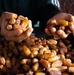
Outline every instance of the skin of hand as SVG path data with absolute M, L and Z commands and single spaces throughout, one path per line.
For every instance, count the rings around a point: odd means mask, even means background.
M 6 29 L 6 27 L 8 23 L 7 19 L 8 20 L 9 20 L 13 18 L 17 18 L 17 14 L 12 13 L 8 12 L 6 12 L 2 14 L 1 19 L 1 35 L 3 35 L 4 36 L 6 40 L 10 40 L 18 42 L 20 42 L 24 40 L 31 35 L 31 34 L 33 30 L 32 26 L 32 22 L 33 21 L 29 20 L 28 29 L 24 32 L 22 34 L 22 31 L 19 27 L 18 30 L 12 30 L 10 31 Z M 18 35 L 19 32 L 20 35 Z
M 54 26 L 56 26 L 58 21 L 61 20 L 66 20 L 73 23 L 73 24 L 69 26 L 69 28 L 74 35 L 74 24 L 73 26 L 74 22 L 74 16 L 70 14 L 64 13 L 60 13 L 56 15 L 52 18 L 47 21 L 47 27 L 45 28 L 45 32 L 50 36 L 54 36 L 56 38 L 60 38 L 58 37 L 63 38 L 68 38 L 66 37 L 70 34 L 67 34 L 62 30 L 59 29 L 58 31 Z

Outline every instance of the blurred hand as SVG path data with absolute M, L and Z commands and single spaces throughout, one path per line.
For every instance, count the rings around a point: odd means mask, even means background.
M 70 14 L 64 13 L 60 13 L 56 15 L 52 18 L 47 21 L 47 27 L 45 28 L 45 32 L 50 36 L 54 36 L 56 38 L 67 38 L 67 37 L 70 33 L 74 34 L 74 16 Z M 65 28 L 67 27 L 61 26 L 60 25 L 58 29 L 57 26 L 58 28 L 57 22 L 60 20 L 65 20 L 69 22 L 70 24 L 68 27 L 68 29 Z M 66 30 L 66 31 L 63 30 L 67 29 Z
M 16 29 L 9 30 L 7 29 L 8 21 L 12 19 L 13 18 L 17 19 L 17 14 L 16 14 L 9 12 L 4 12 L 1 17 L 1 35 L 2 35 L 7 39 L 5 40 L 10 40 L 20 42 L 22 41 L 31 35 L 32 31 L 33 31 L 32 24 L 31 20 L 29 20 L 27 29 L 26 30 L 23 26 L 19 25 L 15 25 L 17 26 Z

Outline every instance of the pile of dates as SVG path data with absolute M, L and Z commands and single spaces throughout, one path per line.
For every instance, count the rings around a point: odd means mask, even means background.
M 73 49 L 72 45 L 69 40 L 65 39 L 57 39 L 59 40 L 52 39 L 38 38 L 34 36 L 32 36 L 28 37 L 25 41 L 24 39 L 21 43 L 18 43 L 13 41 L 9 41 L 5 40 L 5 38 L 4 37 L 0 35 L 0 75 L 5 75 L 3 74 L 12 75 L 74 75 L 74 47 Z

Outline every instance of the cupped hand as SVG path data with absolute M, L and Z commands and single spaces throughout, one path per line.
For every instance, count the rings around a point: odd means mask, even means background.
M 1 35 L 2 35 L 7 39 L 5 40 L 10 40 L 20 42 L 24 40 L 31 35 L 32 31 L 33 31 L 32 24 L 31 20 L 29 20 L 22 16 L 20 15 L 19 17 L 17 14 L 9 12 L 4 12 L 1 17 Z M 27 22 L 27 26 L 26 28 L 26 24 Z M 21 20 L 22 19 L 24 20 Z M 24 24 L 24 22 L 25 22 L 25 23 Z
M 74 16 L 70 14 L 64 13 L 60 13 L 56 15 L 52 18 L 47 21 L 47 27 L 45 28 L 45 32 L 50 36 L 54 36 L 56 38 L 67 38 L 69 34 L 74 34 Z M 67 21 L 68 22 L 68 26 L 60 25 L 58 25 L 58 23 L 60 20 Z

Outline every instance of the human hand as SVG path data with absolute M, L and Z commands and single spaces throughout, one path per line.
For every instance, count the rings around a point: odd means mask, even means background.
M 1 17 L 2 21 L 1 19 L 2 23 L 1 21 L 1 35 L 2 35 L 7 39 L 5 40 L 10 40 L 20 42 L 22 41 L 31 35 L 32 31 L 33 31 L 32 24 L 31 20 L 27 20 L 29 19 L 20 15 L 19 16 L 16 14 L 9 12 L 4 12 Z
M 74 34 L 74 16 L 70 14 L 64 13 L 60 13 L 54 16 L 54 17 L 49 20 L 48 19 L 47 26 L 45 29 L 45 32 L 50 36 L 54 36 L 56 38 L 67 38 L 69 34 Z M 59 25 L 59 22 L 61 20 L 63 21 L 61 21 Z M 62 24 L 62 25 L 61 26 L 61 24 Z

